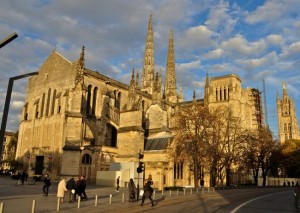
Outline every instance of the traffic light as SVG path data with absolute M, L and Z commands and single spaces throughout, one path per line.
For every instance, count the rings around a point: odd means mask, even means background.
M 144 170 L 144 163 L 143 162 L 139 162 L 139 166 L 137 168 L 137 173 L 142 173 Z
M 138 159 L 143 159 L 144 157 L 144 155 L 140 153 L 138 153 Z

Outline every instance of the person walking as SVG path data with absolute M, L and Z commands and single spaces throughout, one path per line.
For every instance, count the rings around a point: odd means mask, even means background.
M 81 176 L 78 176 L 77 180 L 76 181 L 76 193 L 80 198 L 81 200 L 82 198 L 83 186 L 83 182 Z
M 82 192 L 82 198 L 83 200 L 87 200 L 88 199 L 85 191 L 87 183 L 86 182 L 85 176 L 82 175 L 81 177 L 82 181 L 82 187 L 83 185 Z
M 64 198 L 65 192 L 67 192 L 68 191 L 66 187 L 66 178 L 61 178 L 61 179 L 58 185 L 57 194 L 57 198 L 61 201 L 59 202 L 64 202 Z
M 119 187 L 120 181 L 120 176 L 118 176 L 116 183 L 117 184 L 116 188 L 116 192 L 119 192 L 120 185 Z
M 152 198 L 153 190 L 152 186 L 151 188 L 152 181 L 148 179 L 148 180 L 144 186 L 144 192 L 142 197 L 142 201 L 140 205 L 141 206 L 143 205 L 146 198 L 149 198 L 151 202 L 153 208 L 154 204 L 154 202 Z
M 72 177 L 67 181 L 66 186 L 66 187 L 69 192 L 69 203 L 74 202 L 72 201 L 76 201 L 76 183 L 74 179 L 74 177 Z
M 44 182 L 43 189 L 43 194 L 44 192 L 43 196 L 48 196 L 49 188 L 51 185 L 51 180 L 49 176 L 49 174 L 46 174 L 43 181 Z
M 132 178 L 131 178 L 128 185 L 129 191 L 129 202 L 133 202 L 135 201 L 135 197 L 136 191 L 137 190 L 134 182 Z
M 26 178 L 26 172 L 24 170 L 21 176 L 21 184 L 24 185 L 24 182 Z

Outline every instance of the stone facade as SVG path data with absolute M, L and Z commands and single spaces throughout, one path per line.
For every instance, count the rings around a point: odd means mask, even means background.
M 288 93 L 285 81 L 284 83 L 283 81 L 283 97 L 281 100 L 278 94 L 277 95 L 276 101 L 277 105 L 278 128 L 278 134 L 279 142 L 282 143 L 289 139 L 300 139 L 298 121 L 296 115 L 296 111 L 295 104 L 292 98 L 288 97 Z
M 171 30 L 170 35 L 166 71 L 165 88 L 162 84 L 162 75 L 154 71 L 154 54 L 152 16 L 150 16 L 145 51 L 143 72 L 140 81 L 138 74 L 133 69 L 131 80 L 128 85 L 86 68 L 84 61 L 84 47 L 78 60 L 73 63 L 54 50 L 39 69 L 39 74 L 29 79 L 28 90 L 20 124 L 17 157 L 26 161 L 26 155 L 30 154 L 30 165 L 35 168 L 35 172 L 40 173 L 49 172 L 54 179 L 56 176 L 85 175 L 89 181 L 96 182 L 97 171 L 108 171 L 112 169 L 111 164 L 131 164 L 138 165 L 137 153 L 141 151 L 144 155 L 143 159 L 145 170 L 142 174 L 143 178 L 152 178 L 155 187 L 161 189 L 165 186 L 180 186 L 193 184 L 192 176 L 184 164 L 169 158 L 166 153 L 167 146 L 172 142 L 174 122 L 174 115 L 181 106 L 189 106 L 193 101 L 183 101 L 183 91 L 181 86 L 177 92 L 173 34 Z M 234 74 L 209 79 L 207 75 L 204 99 L 197 100 L 197 103 L 202 105 L 207 104 L 210 108 L 220 104 L 225 104 L 231 107 L 235 114 L 242 116 L 246 126 L 256 128 L 261 125 L 261 118 L 255 115 L 260 106 L 256 101 L 260 100 L 258 92 L 252 89 L 242 89 L 240 78 Z M 130 172 L 130 178 L 137 178 L 136 170 Z

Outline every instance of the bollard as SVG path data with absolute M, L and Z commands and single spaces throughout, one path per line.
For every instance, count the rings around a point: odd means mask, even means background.
M 208 186 L 208 194 L 210 192 L 210 188 Z
M 162 197 L 164 194 L 164 190 L 162 188 Z
M 192 194 L 192 187 L 191 189 L 191 196 Z
M 196 192 L 198 195 L 198 189 L 197 187 Z
M 77 207 L 80 208 L 81 196 L 78 196 L 78 203 Z
M 57 211 L 61 210 L 60 209 L 60 198 L 58 198 L 57 201 Z
M 124 202 L 125 198 L 124 192 L 122 195 L 122 202 Z
M 30 212 L 34 213 L 35 211 L 35 200 L 33 200 L 32 205 L 32 211 Z
M 204 186 L 201 190 L 202 193 L 204 193 Z
M 95 198 L 95 206 L 97 206 L 98 199 L 98 195 L 96 195 Z
M 177 190 L 177 197 L 178 195 L 178 188 Z
M 184 187 L 184 196 L 185 194 L 186 189 Z
M 172 194 L 172 191 L 171 190 L 169 192 L 171 198 Z
M 154 190 L 153 192 L 153 200 L 155 200 L 155 194 L 156 194 Z
M 0 213 L 3 213 L 3 209 L 4 205 L 2 202 L 0 205 Z
M 110 206 L 112 202 L 112 194 L 110 194 L 109 202 Z

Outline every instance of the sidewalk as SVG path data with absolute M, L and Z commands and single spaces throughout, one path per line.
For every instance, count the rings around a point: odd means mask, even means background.
M 141 198 L 140 198 L 139 202 L 129 203 L 128 200 L 128 188 L 120 188 L 120 192 L 116 192 L 114 187 L 103 187 L 95 185 L 88 185 L 86 192 L 89 200 L 80 202 L 80 206 L 78 206 L 78 202 L 68 203 L 68 191 L 65 195 L 65 202 L 60 204 L 59 208 L 59 212 L 112 212 L 116 213 L 120 212 L 137 212 L 146 211 L 156 207 L 158 205 L 160 206 L 165 205 L 169 205 L 180 200 L 188 200 L 197 199 L 195 190 L 193 195 L 188 189 L 185 196 L 183 191 L 178 192 L 178 197 L 176 192 L 172 192 L 170 197 L 170 192 L 164 192 L 164 195 L 157 191 L 153 197 L 155 201 L 155 206 L 151 207 L 149 199 L 145 200 L 144 206 L 140 206 Z M 36 182 L 34 185 L 29 182 L 25 182 L 23 186 L 19 185 L 15 185 L 15 181 L 9 181 L 5 186 L 0 182 L 0 203 L 3 203 L 3 213 L 32 212 L 33 207 L 36 213 L 41 212 L 45 213 L 58 212 L 57 197 L 56 198 L 57 183 L 53 182 L 50 188 L 48 197 L 42 196 L 42 190 L 43 182 Z M 8 196 L 3 196 L 5 188 L 11 192 L 5 194 Z M 97 194 L 97 205 L 96 207 L 96 196 Z M 109 200 L 111 195 L 111 201 Z

